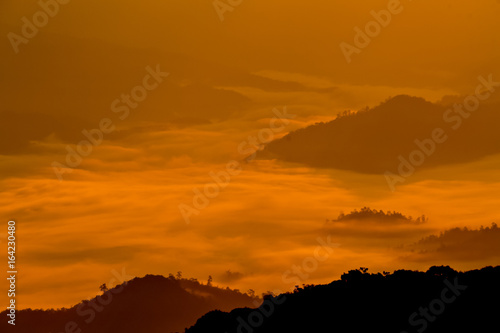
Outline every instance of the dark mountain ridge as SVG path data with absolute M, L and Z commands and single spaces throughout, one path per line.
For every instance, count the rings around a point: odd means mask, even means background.
M 454 106 L 428 102 L 421 98 L 401 95 L 389 99 L 375 107 L 355 112 L 348 112 L 329 122 L 322 122 L 291 132 L 282 138 L 269 143 L 258 158 L 275 158 L 285 161 L 304 164 L 314 167 L 339 169 L 371 174 L 390 172 L 396 173 L 400 161 L 399 156 L 408 159 L 412 152 L 422 148 L 414 141 L 425 142 L 430 153 L 425 152 L 425 163 L 421 166 L 426 168 L 449 164 L 475 161 L 486 156 L 500 153 L 497 143 L 500 139 L 500 133 L 497 129 L 500 119 L 500 103 L 493 98 L 489 101 L 480 104 L 476 111 L 463 113 L 469 115 L 464 118 L 455 110 Z M 435 142 L 433 148 L 429 142 L 433 137 L 432 133 L 436 129 L 441 129 L 443 134 L 439 138 L 447 138 L 442 142 Z
M 426 272 L 399 270 L 391 274 L 387 272 L 374 274 L 367 273 L 367 269 L 352 270 L 342 275 L 341 279 L 326 285 L 310 285 L 296 286 L 294 292 L 267 298 L 258 309 L 236 309 L 230 312 L 213 311 L 200 318 L 194 326 L 186 330 L 186 333 L 226 332 L 232 333 L 311 332 L 406 332 L 478 332 L 497 331 L 500 324 L 498 297 L 500 297 L 500 266 L 465 272 L 458 272 L 447 266 L 433 266 Z
M 74 333 L 83 332 L 102 333 L 117 332 L 126 333 L 139 332 L 156 333 L 183 332 L 185 328 L 195 323 L 198 318 L 209 311 L 217 309 L 228 311 L 238 307 L 253 306 L 253 302 L 257 299 L 228 288 L 224 289 L 202 284 L 193 279 L 186 279 L 153 275 L 147 275 L 142 278 L 136 278 L 108 290 L 104 290 L 103 294 L 90 300 L 86 300 L 68 309 L 34 310 L 30 309 L 18 311 L 16 315 L 16 326 L 8 325 L 6 320 L 2 320 L 0 324 L 0 331 L 4 332 L 31 333 Z M 6 311 L 0 313 L 1 318 L 6 318 Z
M 224 289 L 201 284 L 195 280 L 150 275 L 132 280 L 109 290 L 103 289 L 103 294 L 67 309 L 33 310 L 29 309 L 18 311 L 15 326 L 8 325 L 5 320 L 0 323 L 0 332 L 75 333 L 105 333 L 122 332 L 167 333 L 171 332 L 210 333 L 325 332 L 486 332 L 499 327 L 500 321 L 498 314 L 500 306 L 496 300 L 500 297 L 500 266 L 486 268 L 459 273 L 448 266 L 433 266 L 426 272 L 403 270 L 369 274 L 367 268 L 352 270 L 342 275 L 341 279 L 325 285 L 298 285 L 292 293 L 265 296 L 261 307 L 255 308 L 254 304 L 262 301 L 228 288 Z M 0 314 L 6 317 L 5 311 Z

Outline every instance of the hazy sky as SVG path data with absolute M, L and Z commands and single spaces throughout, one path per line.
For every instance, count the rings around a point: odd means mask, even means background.
M 99 285 L 109 281 L 124 268 L 130 277 L 183 271 L 183 275 L 205 281 L 211 274 L 216 285 L 259 291 L 293 289 L 293 284 L 283 280 L 283 274 L 314 254 L 318 237 L 339 243 L 327 260 L 320 263 L 301 283 L 325 283 L 338 278 L 343 272 L 363 266 L 373 271 L 404 269 L 425 269 L 434 264 L 450 265 L 459 270 L 498 264 L 498 257 L 487 257 L 483 251 L 474 256 L 416 256 L 410 245 L 422 238 L 455 227 L 477 228 L 499 221 L 498 200 L 500 155 L 491 154 L 463 163 L 419 169 L 393 192 L 382 174 L 369 174 L 261 158 L 245 163 L 254 142 L 275 124 L 274 139 L 317 122 L 334 120 L 339 112 L 377 106 L 397 94 L 416 96 L 445 107 L 475 92 L 479 75 L 500 81 L 500 49 L 498 40 L 500 4 L 497 0 L 461 1 L 320 1 L 246 0 L 219 15 L 211 0 L 133 1 L 73 1 L 48 8 L 54 16 L 42 15 L 39 2 L 4 0 L 0 4 L 0 85 L 0 187 L 1 215 L 5 222 L 14 218 L 18 223 L 19 307 L 67 307 L 97 294 Z M 393 227 L 357 225 L 330 227 L 325 221 L 364 206 L 430 218 L 426 224 Z M 215 182 L 210 174 L 224 173 L 232 160 L 243 168 L 197 215 L 192 215 L 187 225 L 178 205 L 193 206 L 194 193 Z M 359 30 L 389 8 L 398 13 L 361 47 L 355 39 Z M 108 129 L 82 160 L 67 160 L 68 150 L 77 151 L 79 142 L 87 139 L 82 130 Z M 453 135 L 484 136 L 486 132 L 473 125 Z M 347 61 L 340 44 L 346 43 L 358 49 Z M 500 106 L 498 94 L 485 102 L 493 112 Z M 34 18 L 40 23 L 37 33 L 23 26 Z M 290 116 L 284 121 L 272 120 L 285 109 Z M 54 170 L 53 165 L 67 165 L 64 173 Z M 396 120 L 386 119 L 387 125 L 401 126 Z M 131 94 L 139 97 L 140 101 L 126 100 Z M 377 122 L 371 127 L 376 136 Z

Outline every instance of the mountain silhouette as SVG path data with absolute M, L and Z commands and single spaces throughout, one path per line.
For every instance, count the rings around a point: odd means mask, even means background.
M 383 210 L 377 211 L 376 209 L 372 209 L 368 207 L 362 207 L 359 211 L 356 209 L 347 214 L 340 213 L 337 219 L 332 219 L 331 222 L 361 221 L 366 221 L 370 222 L 395 224 L 398 223 L 413 223 L 417 224 L 424 223 L 428 220 L 426 218 L 424 215 L 419 217 L 414 220 L 411 216 L 406 216 L 399 212 L 393 211 L 394 212 L 387 211 L 386 214 Z
M 236 309 L 230 312 L 213 311 L 200 318 L 186 333 L 226 332 L 231 333 L 312 332 L 420 332 L 484 332 L 497 330 L 500 324 L 499 310 L 500 306 L 496 300 L 500 297 L 500 266 L 465 272 L 458 272 L 447 266 L 433 266 L 426 272 L 399 270 L 391 274 L 387 272 L 374 274 L 367 273 L 367 268 L 352 270 L 342 275 L 341 280 L 335 281 L 327 285 L 309 285 L 297 286 L 293 292 L 274 297 L 268 297 L 258 309 Z
M 500 229 L 496 223 L 492 223 L 489 227 L 485 227 L 481 226 L 479 229 L 459 228 L 458 227 L 446 230 L 437 235 L 432 235 L 425 237 L 414 243 L 401 247 L 412 252 L 403 258 L 408 262 L 419 262 L 437 260 L 444 262 L 449 262 L 453 260 L 470 261 L 493 260 L 490 262 L 495 262 L 500 259 Z
M 152 333 L 184 332 L 185 328 L 194 324 L 199 317 L 208 312 L 217 309 L 228 311 L 238 307 L 252 306 L 254 298 L 234 290 L 224 289 L 202 284 L 193 279 L 189 280 L 155 275 L 147 275 L 142 278 L 135 278 L 130 281 L 109 290 L 105 290 L 103 294 L 90 300 L 86 300 L 68 309 L 50 310 L 34 310 L 30 309 L 18 311 L 16 315 L 16 326 L 7 325 L 7 320 L 2 320 L 0 324 L 0 332 L 7 332 L 13 328 L 16 333 L 75 333 L 79 332 L 106 333 L 114 332 L 129 333 L 147 332 Z M 0 314 L 3 318 L 7 318 L 5 311 Z
M 452 104 L 432 103 L 421 98 L 404 95 L 400 95 L 389 99 L 378 106 L 356 112 L 348 112 L 329 122 L 322 122 L 291 132 L 282 138 L 269 143 L 259 157 L 264 158 L 275 158 L 290 162 L 299 163 L 315 167 L 341 169 L 371 174 L 389 171 L 396 173 L 400 163 L 399 156 L 407 160 L 413 151 L 420 150 L 425 152 L 425 163 L 420 167 L 433 167 L 448 164 L 469 162 L 494 154 L 500 153 L 500 149 L 496 143 L 500 140 L 500 133 L 496 127 L 500 120 L 498 110 L 500 103 L 494 98 L 481 104 L 479 108 L 466 118 L 461 118 L 454 112 Z M 427 140 L 432 140 L 432 132 L 438 128 L 442 129 L 445 141 L 432 144 Z M 420 141 L 420 147 L 415 141 Z M 427 148 L 421 149 L 422 144 Z
M 202 333 L 332 332 L 486 332 L 500 325 L 498 298 L 500 294 L 500 266 L 464 272 L 458 272 L 448 266 L 432 266 L 426 272 L 403 270 L 379 273 L 368 273 L 368 268 L 361 267 L 343 274 L 340 279 L 325 285 L 308 285 L 296 286 L 294 291 L 279 295 L 269 295 L 259 300 L 236 290 L 224 289 L 202 284 L 195 280 L 151 275 L 134 279 L 109 290 L 102 286 L 103 294 L 67 309 L 34 310 L 30 309 L 17 311 L 15 332 L 60 333 L 105 333 L 120 332 L 167 333 L 171 332 Z M 12 328 L 5 320 L 0 323 L 0 332 L 8 332 Z M 0 314 L 6 317 L 6 310 Z

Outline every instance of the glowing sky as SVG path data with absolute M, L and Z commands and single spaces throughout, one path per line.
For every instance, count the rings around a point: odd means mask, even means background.
M 17 54 L 7 36 L 12 32 L 22 36 L 23 16 L 30 20 L 41 8 L 37 1 L 3 0 L 0 4 L 1 55 L 0 70 L 0 187 L 1 216 L 5 223 L 11 218 L 18 222 L 19 307 L 68 307 L 99 292 L 98 286 L 114 277 L 112 271 L 125 269 L 129 276 L 183 272 L 184 276 L 205 281 L 211 274 L 216 285 L 263 292 L 276 289 L 290 290 L 294 285 L 283 281 L 282 274 L 313 254 L 319 237 L 330 236 L 339 246 L 302 283 L 328 283 L 348 270 L 364 266 L 372 270 L 425 269 L 434 264 L 445 264 L 461 270 L 497 264 L 499 257 L 471 256 L 414 258 L 407 249 L 399 247 L 454 227 L 476 228 L 500 221 L 497 196 L 500 189 L 499 154 L 464 163 L 420 170 L 392 193 L 383 175 L 324 169 L 258 158 L 246 164 L 239 146 L 269 127 L 277 109 L 295 115 L 275 134 L 275 138 L 317 122 L 334 120 L 339 112 L 376 106 L 399 93 L 420 97 L 439 104 L 452 96 L 473 94 L 479 75 L 491 75 L 500 82 L 500 48 L 498 42 L 500 3 L 494 0 L 466 1 L 437 0 L 401 1 L 402 11 L 348 63 L 339 45 L 344 42 L 354 45 L 355 31 L 374 19 L 370 12 L 387 9 L 389 1 L 284 1 L 244 0 L 220 19 L 211 0 L 72 1 L 59 7 L 59 11 L 26 43 L 19 44 Z M 372 236 L 363 225 L 352 225 L 346 232 L 327 228 L 325 221 L 364 206 L 430 218 L 427 224 L 394 228 L 374 228 Z M 214 182 L 209 173 L 220 173 L 233 160 L 241 163 L 242 171 L 187 224 L 179 210 L 181 204 L 192 205 L 194 191 Z M 106 117 L 116 128 L 103 136 L 103 141 L 60 181 L 54 172 L 53 161 L 66 165 L 67 144 L 74 149 L 85 137 L 81 131 L 97 128 Z M 144 83 L 145 76 L 150 75 L 147 97 L 120 119 L 124 111 L 114 112 L 113 102 Z M 169 72 L 156 81 L 150 71 Z

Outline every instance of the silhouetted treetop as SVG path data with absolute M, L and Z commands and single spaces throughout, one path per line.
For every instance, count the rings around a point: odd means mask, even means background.
M 424 223 L 428 221 L 428 218 L 424 215 L 419 217 L 414 220 L 411 216 L 406 216 L 399 212 L 393 211 L 389 211 L 385 212 L 382 210 L 371 209 L 368 207 L 362 207 L 359 211 L 356 209 L 347 214 L 340 213 L 337 219 L 331 220 L 333 222 L 342 222 L 354 220 L 366 220 L 393 221 L 404 221 L 418 223 Z

